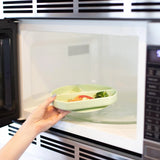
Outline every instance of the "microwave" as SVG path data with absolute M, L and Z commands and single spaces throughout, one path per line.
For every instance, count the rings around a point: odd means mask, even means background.
M 14 12 L 11 6 L 4 9 L 4 13 L 8 14 L 13 13 L 13 17 L 0 20 L 1 62 L 1 73 L 2 77 L 1 86 L 1 96 L 2 101 L 0 109 L 0 126 L 8 125 L 5 129 L 9 136 L 13 136 L 23 122 L 36 106 L 43 102 L 47 97 L 51 96 L 51 92 L 56 89 L 61 87 L 70 85 L 97 84 L 112 87 L 117 90 L 118 94 L 116 103 L 103 109 L 92 112 L 72 112 L 46 132 L 44 132 L 37 136 L 31 147 L 32 152 L 40 159 L 50 160 L 54 158 L 71 160 L 76 159 L 84 159 L 91 160 L 95 159 L 141 160 L 160 159 L 160 126 L 160 101 L 159 97 L 160 55 L 160 37 L 159 32 L 160 24 L 158 21 L 121 19 L 101 19 L 90 17 L 86 19 L 78 17 L 69 17 L 69 19 L 56 17 L 54 19 L 32 18 L 28 17 L 18 18 L 14 16 Z M 44 15 L 39 6 L 39 13 Z M 8 5 L 9 1 L 3 4 Z M 12 11 L 5 11 L 10 8 Z M 26 9 L 24 13 L 29 13 Z M 7 64 L 5 70 L 5 62 Z

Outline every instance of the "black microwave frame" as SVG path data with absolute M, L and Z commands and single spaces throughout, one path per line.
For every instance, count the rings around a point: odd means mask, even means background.
M 18 24 L 16 20 L 14 19 L 2 19 L 4 20 L 0 20 L 0 38 L 1 42 L 0 47 L 0 54 L 1 54 L 3 58 L 1 58 L 1 63 L 3 63 L 3 67 L 2 71 L 3 77 L 0 83 L 3 87 L 2 96 L 3 102 L 0 107 L 0 127 L 4 126 L 11 123 L 13 119 L 14 120 L 18 119 L 20 114 L 19 95 L 19 83 L 18 72 L 19 74 L 18 67 L 18 33 Z

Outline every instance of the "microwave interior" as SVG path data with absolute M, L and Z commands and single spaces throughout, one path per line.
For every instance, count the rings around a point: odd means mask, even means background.
M 127 146 L 126 149 L 141 153 L 142 152 L 144 101 L 145 75 L 146 43 L 146 22 L 141 22 L 137 23 L 133 22 L 92 21 L 54 20 L 56 21 L 48 20 L 21 20 L 19 26 L 19 52 L 20 74 L 21 103 L 22 109 L 21 113 L 22 119 L 38 105 L 51 95 L 51 92 L 57 88 L 69 85 L 94 84 L 104 85 L 116 89 L 118 93 L 117 100 L 114 104 L 98 111 L 84 113 L 78 112 L 72 112 L 65 117 L 62 121 L 58 123 L 55 127 L 77 134 L 76 127 L 84 128 L 78 133 L 92 138 L 96 137 L 100 141 L 111 143 L 108 137 L 104 138 L 107 134 L 120 138 L 116 143 L 120 143 L 125 139 L 127 143 L 130 142 L 130 146 Z M 90 133 L 80 133 L 88 127 L 91 131 L 95 130 L 101 134 L 103 139 Z

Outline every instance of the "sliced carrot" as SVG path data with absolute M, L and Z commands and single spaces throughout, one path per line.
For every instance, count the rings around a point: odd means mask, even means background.
M 69 102 L 80 101 L 84 99 L 82 98 L 93 99 L 93 97 L 86 95 L 79 95 L 74 98 L 67 101 Z

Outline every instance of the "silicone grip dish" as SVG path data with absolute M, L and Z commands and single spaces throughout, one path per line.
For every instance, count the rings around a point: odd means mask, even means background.
M 110 87 L 99 85 L 85 84 L 83 85 L 73 85 L 61 87 L 53 91 L 52 90 L 52 95 L 56 94 L 57 95 L 55 101 L 54 100 L 54 105 L 55 107 L 63 110 L 74 111 L 80 112 L 81 111 L 90 111 L 102 109 L 116 102 L 117 98 L 117 91 L 114 89 Z M 68 102 L 69 99 L 72 99 L 79 95 L 86 95 L 94 97 L 97 92 L 101 92 L 99 91 L 106 91 L 109 96 L 107 97 L 97 98 L 84 100 L 71 102 Z

